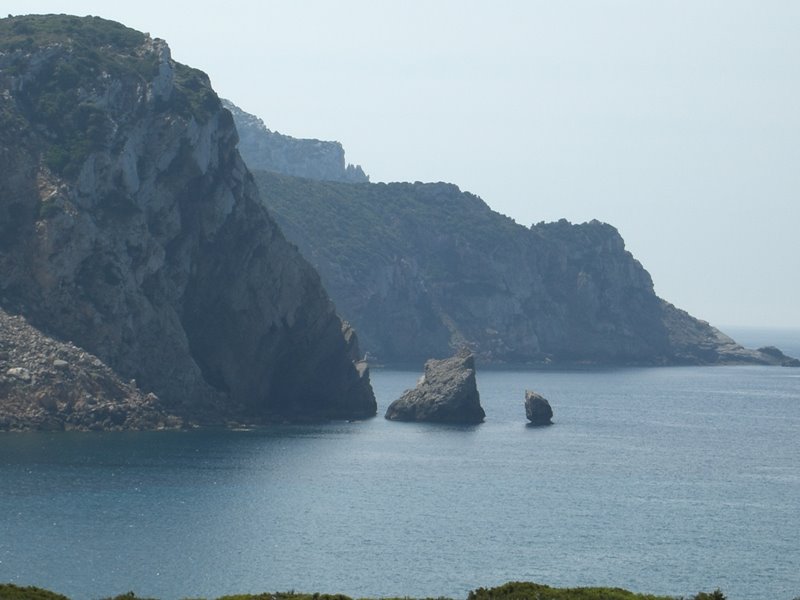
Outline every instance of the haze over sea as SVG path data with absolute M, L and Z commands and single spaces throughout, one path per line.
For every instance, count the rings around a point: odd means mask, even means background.
M 292 589 L 364 595 L 464 596 L 469 589 L 519 579 L 561 586 L 607 585 L 663 594 L 688 594 L 720 587 L 731 600 L 790 600 L 800 594 L 800 441 L 800 369 L 760 367 L 689 367 L 560 371 L 478 370 L 478 384 L 488 421 L 472 428 L 386 422 L 381 416 L 365 422 L 302 426 L 278 426 L 259 430 L 134 433 L 0 434 L 0 580 L 47 587 L 78 600 L 131 591 L 164 599 Z M 418 371 L 375 370 L 372 375 L 380 412 L 418 378 Z M 800 356 L 800 331 L 737 330 L 733 336 L 750 345 L 776 344 L 789 354 Z M 526 388 L 538 390 L 552 401 L 555 425 L 543 428 L 526 427 L 522 397 Z

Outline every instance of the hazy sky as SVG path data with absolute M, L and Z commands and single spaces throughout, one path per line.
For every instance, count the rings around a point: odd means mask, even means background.
M 800 2 L 671 0 L 421 1 L 318 1 L 136 2 L 3 0 L 2 13 L 62 12 L 111 18 L 169 41 L 175 59 L 208 72 L 217 93 L 264 119 L 268 127 L 289 135 L 342 141 L 349 162 L 361 164 L 373 181 L 449 181 L 482 197 L 493 208 L 524 224 L 564 217 L 576 223 L 596 218 L 617 226 L 631 251 L 651 273 L 660 296 L 715 325 L 800 326 Z

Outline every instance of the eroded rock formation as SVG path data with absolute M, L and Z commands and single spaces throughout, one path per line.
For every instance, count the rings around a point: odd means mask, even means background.
M 461 352 L 455 356 L 444 360 L 430 360 L 425 363 L 424 373 L 414 390 L 408 390 L 388 407 L 384 418 L 391 420 L 473 424 L 482 422 L 486 415 L 481 405 L 476 383 L 474 357 L 469 352 Z
M 525 402 L 524 402 L 526 417 L 533 425 L 548 425 L 552 423 L 553 412 L 548 400 L 536 392 L 527 389 L 525 392 Z

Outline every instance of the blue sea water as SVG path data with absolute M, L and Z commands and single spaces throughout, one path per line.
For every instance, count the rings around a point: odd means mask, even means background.
M 0 581 L 47 587 L 79 600 L 126 592 L 169 599 L 294 589 L 364 596 L 411 595 L 464 597 L 468 590 L 512 580 L 529 580 L 559 586 L 608 585 L 661 594 L 687 595 L 720 587 L 731 600 L 790 600 L 800 593 L 800 370 L 764 367 L 684 368 L 541 372 L 479 370 L 478 383 L 488 420 L 479 426 L 461 427 L 387 422 L 381 417 L 362 422 L 273 427 L 259 430 L 132 433 L 0 434 Z M 413 371 L 375 370 L 372 375 L 380 412 L 420 375 Z M 552 401 L 555 425 L 526 427 L 522 397 L 526 388 L 541 392 Z

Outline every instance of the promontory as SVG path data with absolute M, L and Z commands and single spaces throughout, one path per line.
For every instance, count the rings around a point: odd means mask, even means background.
M 136 386 L 132 393 L 153 394 L 168 413 L 199 422 L 296 420 L 370 417 L 377 411 L 366 369 L 354 366 L 340 320 L 313 267 L 287 241 L 265 208 L 253 179 L 237 151 L 237 134 L 230 112 L 222 107 L 205 74 L 173 60 L 166 42 L 101 18 L 50 15 L 0 18 L 0 307 L 11 316 L 21 317 L 41 335 L 93 355 L 121 379 Z

